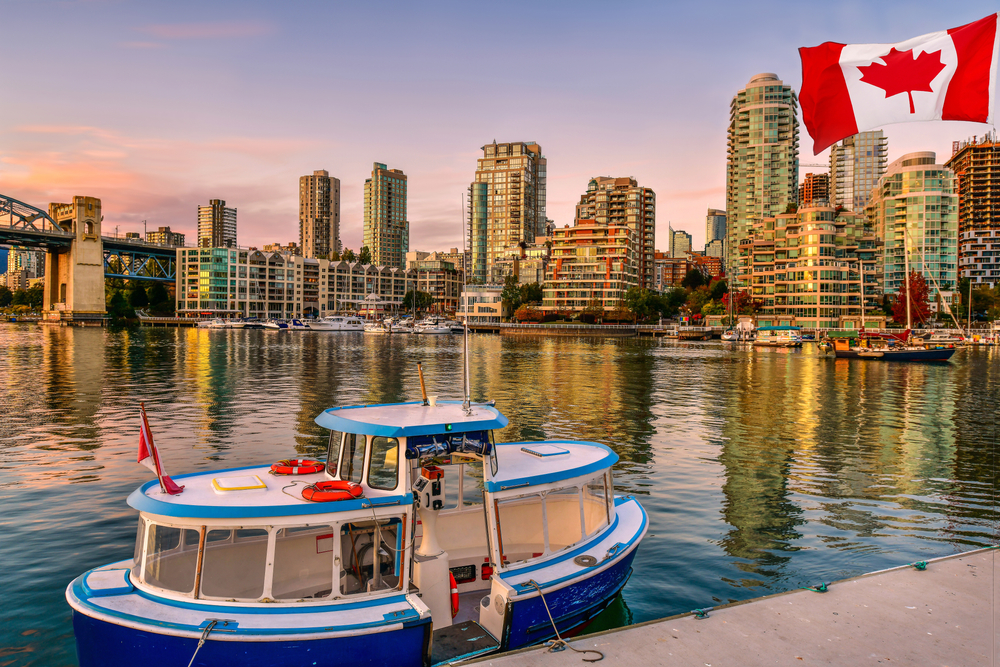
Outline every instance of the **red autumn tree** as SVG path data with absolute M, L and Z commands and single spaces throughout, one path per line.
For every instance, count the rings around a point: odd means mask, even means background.
M 735 313 L 739 315 L 753 315 L 760 311 L 764 304 L 762 299 L 754 299 L 748 291 L 731 290 L 722 296 L 722 301 L 726 308 L 727 313 L 729 308 L 729 299 L 732 298 Z
M 931 313 L 929 299 L 929 290 L 926 282 L 922 274 L 916 271 L 911 271 L 909 278 L 909 286 L 911 317 L 911 322 L 915 324 L 927 321 Z M 901 286 L 892 305 L 894 322 L 906 322 L 906 286 Z

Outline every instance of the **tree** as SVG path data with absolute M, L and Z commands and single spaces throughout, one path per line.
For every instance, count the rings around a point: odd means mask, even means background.
M 334 250 L 329 253 L 329 260 L 332 261 L 340 261 L 341 259 L 341 254 L 338 250 Z
M 659 314 L 663 317 L 675 317 L 684 304 L 687 299 L 687 290 L 677 287 L 659 296 L 658 300 L 658 306 Z
M 25 290 L 20 289 L 13 291 L 12 296 L 11 305 L 15 306 L 28 305 L 28 299 L 27 294 Z
M 535 283 L 525 284 L 520 287 L 520 299 L 523 304 L 538 304 L 542 302 L 543 298 L 542 286 L 536 282 Z
M 589 300 L 587 305 L 580 314 L 580 319 L 585 322 L 594 323 L 603 318 L 605 313 L 602 301 L 596 298 Z
M 705 278 L 701 271 L 696 268 L 692 268 L 687 273 L 681 282 L 681 286 L 690 290 L 696 289 L 706 284 Z
M 6 286 L 0 285 L 0 308 L 5 308 L 11 305 L 12 300 L 13 296 L 12 293 Z
M 368 265 L 372 263 L 372 258 L 370 249 L 366 246 L 362 246 L 358 258 L 359 262 L 364 265 Z
M 43 299 L 44 295 L 43 291 L 43 287 L 41 283 L 37 283 L 26 290 L 27 303 L 32 309 L 37 311 L 42 309 L 43 304 Z
M 146 307 L 150 303 L 145 289 L 139 280 L 134 280 L 129 292 L 128 299 L 128 303 L 133 309 Z
M 510 274 L 505 277 L 503 289 L 501 295 L 501 300 L 505 308 L 515 312 L 521 304 L 521 292 L 517 277 L 512 274 Z
M 156 282 L 150 288 L 148 292 L 148 298 L 151 311 L 157 313 L 170 313 L 174 311 L 174 302 L 165 286 L 161 282 Z
M 690 291 L 686 302 L 685 303 L 685 308 L 688 313 L 693 315 L 701 313 L 702 308 L 710 301 L 708 287 L 702 286 Z
M 703 316 L 714 315 L 723 315 L 726 311 L 725 306 L 720 302 L 715 301 L 714 299 L 710 299 L 702 308 L 700 312 Z
M 416 310 L 425 310 L 431 307 L 434 302 L 433 296 L 429 293 L 421 291 L 416 291 Z M 403 301 L 404 308 L 407 310 L 414 310 L 414 290 L 408 290 L 405 295 Z
M 115 291 L 107 307 L 108 314 L 114 319 L 126 319 L 135 317 L 134 311 L 129 305 L 123 292 L 119 291 Z
M 733 309 L 737 315 L 753 315 L 759 312 L 763 305 L 763 301 L 759 299 L 754 299 L 748 291 L 738 291 L 728 292 L 723 298 L 724 309 L 728 312 L 730 297 L 733 301 Z
M 341 255 L 341 259 L 348 262 L 352 263 L 356 260 L 354 252 L 349 248 L 344 250 Z
M 726 278 L 720 278 L 710 283 L 710 296 L 712 300 L 721 302 L 724 296 L 728 291 L 728 286 Z
M 660 312 L 660 305 L 658 297 L 655 293 L 650 290 L 635 286 L 628 289 L 624 297 L 624 305 L 637 319 L 644 320 Z
M 543 313 L 539 310 L 531 305 L 525 304 L 516 310 L 513 317 L 520 322 L 531 321 L 540 322 L 543 318 Z
M 907 293 L 909 293 L 911 317 L 911 322 L 926 322 L 930 317 L 929 289 L 922 274 L 916 271 L 911 271 L 908 280 L 909 289 L 904 286 L 900 287 L 892 306 L 893 320 L 898 323 L 907 322 L 907 309 L 906 305 Z
M 785 209 L 784 214 L 792 214 L 797 213 L 797 209 L 798 207 L 796 203 L 788 203 Z

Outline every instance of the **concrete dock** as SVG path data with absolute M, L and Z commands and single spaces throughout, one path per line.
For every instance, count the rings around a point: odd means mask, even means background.
M 799 590 L 714 608 L 703 620 L 687 614 L 570 640 L 572 648 L 597 650 L 605 655 L 600 664 L 639 667 L 649 665 L 726 667 L 756 665 L 873 665 L 983 667 L 1000 666 L 1000 638 L 997 633 L 1000 613 L 1000 554 L 997 549 L 985 549 L 928 561 L 924 571 L 907 565 L 830 584 L 826 593 Z M 549 654 L 546 647 L 535 647 L 480 660 L 479 664 L 500 667 L 581 667 L 597 656 L 566 650 Z

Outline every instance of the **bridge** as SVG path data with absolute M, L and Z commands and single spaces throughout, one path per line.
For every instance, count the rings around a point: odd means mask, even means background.
M 101 200 L 93 197 L 75 196 L 72 203 L 51 203 L 48 212 L 5 195 L 0 195 L 0 244 L 41 249 L 46 252 L 43 297 L 43 306 L 46 321 L 65 322 L 84 322 L 101 320 L 106 315 L 104 281 L 106 277 L 145 281 L 174 282 L 176 277 L 176 251 L 174 247 L 101 235 Z

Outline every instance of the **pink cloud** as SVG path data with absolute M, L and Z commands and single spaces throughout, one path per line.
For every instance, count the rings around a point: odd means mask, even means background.
M 224 21 L 218 22 L 184 23 L 170 24 L 153 24 L 141 27 L 139 31 L 164 39 L 204 39 L 254 37 L 267 34 L 273 31 L 273 25 L 262 21 Z

